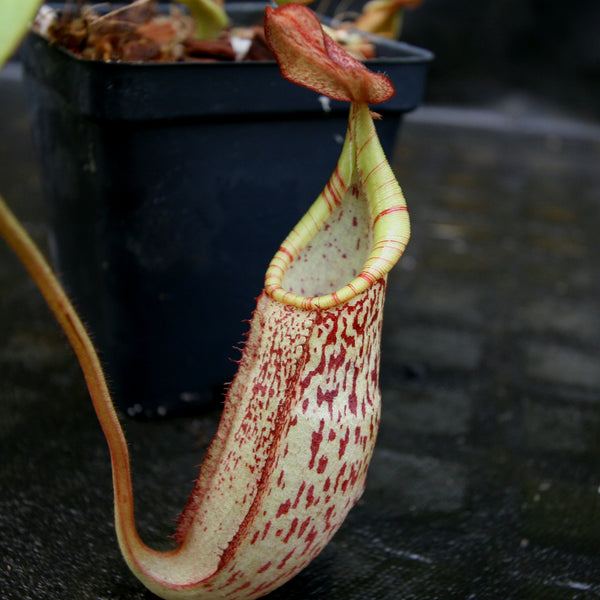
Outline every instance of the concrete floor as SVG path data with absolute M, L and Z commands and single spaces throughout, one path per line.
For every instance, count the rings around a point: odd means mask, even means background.
M 600 131 L 597 125 L 540 116 L 526 104 L 513 103 L 503 112 L 425 107 L 407 118 L 393 164 L 411 210 L 413 233 L 408 250 L 391 277 L 385 318 L 381 382 L 384 409 L 380 434 L 366 493 L 333 541 L 308 569 L 269 597 L 282 600 L 535 599 L 591 599 L 600 597 L 600 257 L 597 241 L 600 221 Z M 0 244 L 0 595 L 3 599 L 128 600 L 152 598 L 129 573 L 120 556 L 114 535 L 108 455 L 75 359 L 32 284 L 8 250 Z M 150 544 L 164 548 L 219 416 L 217 408 L 190 417 L 148 422 L 124 419 L 133 457 L 140 529 Z M 46 230 L 20 81 L 9 72 L 0 77 L 0 134 L 0 189 L 42 245 Z

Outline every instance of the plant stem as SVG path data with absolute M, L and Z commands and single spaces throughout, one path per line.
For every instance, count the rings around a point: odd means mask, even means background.
M 80 318 L 45 258 L 29 235 L 0 196 L 0 233 L 30 273 L 67 337 L 80 363 L 95 410 L 108 444 L 111 457 L 118 534 L 122 534 L 134 543 L 141 544 L 135 527 L 129 456 L 126 440 L 112 401 L 101 364 L 96 351 Z

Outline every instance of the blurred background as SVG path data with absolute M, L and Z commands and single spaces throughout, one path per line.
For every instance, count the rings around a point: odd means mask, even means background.
M 497 0 L 484 2 L 477 0 L 425 0 L 419 7 L 405 11 L 403 40 L 427 48 L 435 53 L 436 59 L 431 68 L 426 103 L 453 105 L 486 105 L 511 111 L 542 110 L 554 113 L 560 112 L 574 117 L 597 120 L 600 116 L 600 3 L 596 0 Z

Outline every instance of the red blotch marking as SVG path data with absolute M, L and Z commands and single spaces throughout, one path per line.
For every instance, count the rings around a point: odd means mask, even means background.
M 268 521 L 265 526 L 261 540 L 264 540 L 266 537 L 271 526 L 271 521 Z
M 325 514 L 325 518 L 326 524 L 324 530 L 325 531 L 331 528 L 332 526 L 331 519 L 333 512 L 336 508 L 335 504 L 330 506 L 327 510 Z
M 377 431 L 378 419 L 374 418 L 373 419 L 369 425 L 370 440 L 374 441 L 375 440 L 377 435 Z
M 354 389 L 353 389 L 350 394 L 348 400 L 348 405 L 351 412 L 355 417 L 357 414 L 357 396 Z
M 277 583 L 281 580 L 287 581 L 291 575 L 299 571 L 311 561 L 308 560 L 299 567 L 294 566 L 286 571 L 285 571 L 278 577 L 264 581 L 259 585 L 254 588 L 245 595 L 246 599 L 250 597 L 255 598 L 261 597 L 265 594 L 256 595 L 265 590 L 271 591 L 278 587 L 281 584 Z
M 343 439 L 340 439 L 338 458 L 341 460 L 345 453 L 349 440 L 350 434 L 349 429 L 346 429 L 345 435 Z
M 327 402 L 330 407 L 331 412 L 331 406 L 337 395 L 337 391 L 333 390 L 322 391 L 321 387 L 317 387 L 317 403 L 319 407 L 324 403 L 322 402 Z
M 308 409 L 309 403 L 309 399 L 307 398 L 303 399 L 302 408 L 303 413 L 306 413 Z
M 359 475 L 359 472 L 356 470 L 355 465 L 352 465 L 348 479 L 343 481 L 341 487 L 342 492 L 346 492 L 349 485 L 353 487 L 355 485 Z
M 272 562 L 270 561 L 269 561 L 258 569 L 257 572 L 259 574 L 264 572 L 271 566 Z
M 276 518 L 280 518 L 283 515 L 288 513 L 291 507 L 291 501 L 292 500 L 288 499 L 283 503 L 281 504 L 277 512 L 276 517 Z
M 317 529 L 313 526 L 309 533 L 307 534 L 306 539 L 306 544 L 305 548 L 301 554 L 301 556 L 305 554 L 307 552 L 314 541 L 318 533 Z
M 298 538 L 301 538 L 311 521 L 311 517 L 307 517 L 302 523 L 299 529 L 298 534 Z
M 354 465 L 351 467 L 350 480 L 350 481 L 353 487 L 356 483 L 360 474 L 357 470 Z
M 323 487 L 323 491 L 326 492 L 328 491 L 331 485 L 331 481 L 329 477 L 327 477 Z
M 377 362 L 377 366 L 373 368 L 370 375 L 371 381 L 372 383 L 376 384 L 378 380 L 379 369 L 378 368 L 378 364 Z
M 236 571 L 228 578 L 224 585 L 218 589 L 222 589 L 231 585 L 235 580 L 239 578 L 239 577 L 242 573 L 240 571 Z
M 306 486 L 306 482 L 304 481 L 303 481 L 300 486 L 293 504 L 292 505 L 292 509 L 296 509 L 299 503 L 301 497 L 303 493 Z
M 334 371 L 334 372 L 344 366 L 346 359 L 346 351 L 345 346 L 341 346 L 339 354 L 335 355 L 331 355 L 329 360 L 328 367 L 329 372 Z
M 353 323 L 353 327 L 360 336 L 364 335 L 365 327 L 365 313 L 364 309 L 366 300 L 366 298 L 360 301 L 357 305 Z
M 344 463 L 341 468 L 336 478 L 336 480 L 334 488 L 334 493 L 337 492 L 338 487 L 341 479 L 345 473 L 347 465 L 347 463 Z
M 295 552 L 295 548 L 288 553 L 277 567 L 276 567 L 278 570 L 283 568 L 287 562 Z
M 356 335 L 347 333 L 348 329 L 348 325 L 345 317 L 343 320 L 343 327 L 340 334 L 342 340 L 345 346 L 355 347 L 356 343 Z
M 320 445 L 323 439 L 324 420 L 321 418 L 319 430 L 320 431 L 312 433 L 311 448 L 311 459 L 308 466 L 310 469 L 314 468 L 317 453 L 318 453 Z
M 247 588 L 251 585 L 251 581 L 247 581 L 247 582 L 243 584 L 237 588 L 227 593 L 226 596 L 232 596 L 242 591 Z
M 250 543 L 252 544 L 250 545 L 254 545 L 257 541 L 260 534 L 260 532 L 258 529 L 254 534 L 252 539 Z
M 288 532 L 283 540 L 284 543 L 287 543 L 297 528 L 298 526 L 299 520 L 298 518 L 294 518 L 291 524 L 290 528 Z
M 328 439 L 329 441 L 333 441 L 336 437 L 336 433 L 334 429 L 331 429 L 329 433 Z
M 313 504 L 316 504 L 314 493 L 314 485 L 311 485 L 308 490 L 307 495 L 306 504 L 306 508 L 310 508 Z
M 325 470 L 327 466 L 328 460 L 327 456 L 321 456 L 317 468 L 317 473 L 322 474 Z
M 365 435 L 361 437 L 361 447 L 365 452 L 369 438 L 367 435 Z
M 282 470 L 278 478 L 277 483 L 278 487 L 282 487 L 282 483 L 284 475 L 284 470 Z M 285 487 L 284 485 L 283 487 Z

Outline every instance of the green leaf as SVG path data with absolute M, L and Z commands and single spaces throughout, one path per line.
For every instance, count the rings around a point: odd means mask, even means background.
M 217 39 L 224 27 L 228 24 L 229 20 L 224 8 L 214 0 L 177 0 L 186 5 L 195 21 L 195 37 L 200 40 Z
M 24 35 L 42 0 L 0 0 L 0 67 L 6 62 L 19 43 L 21 39 Z

